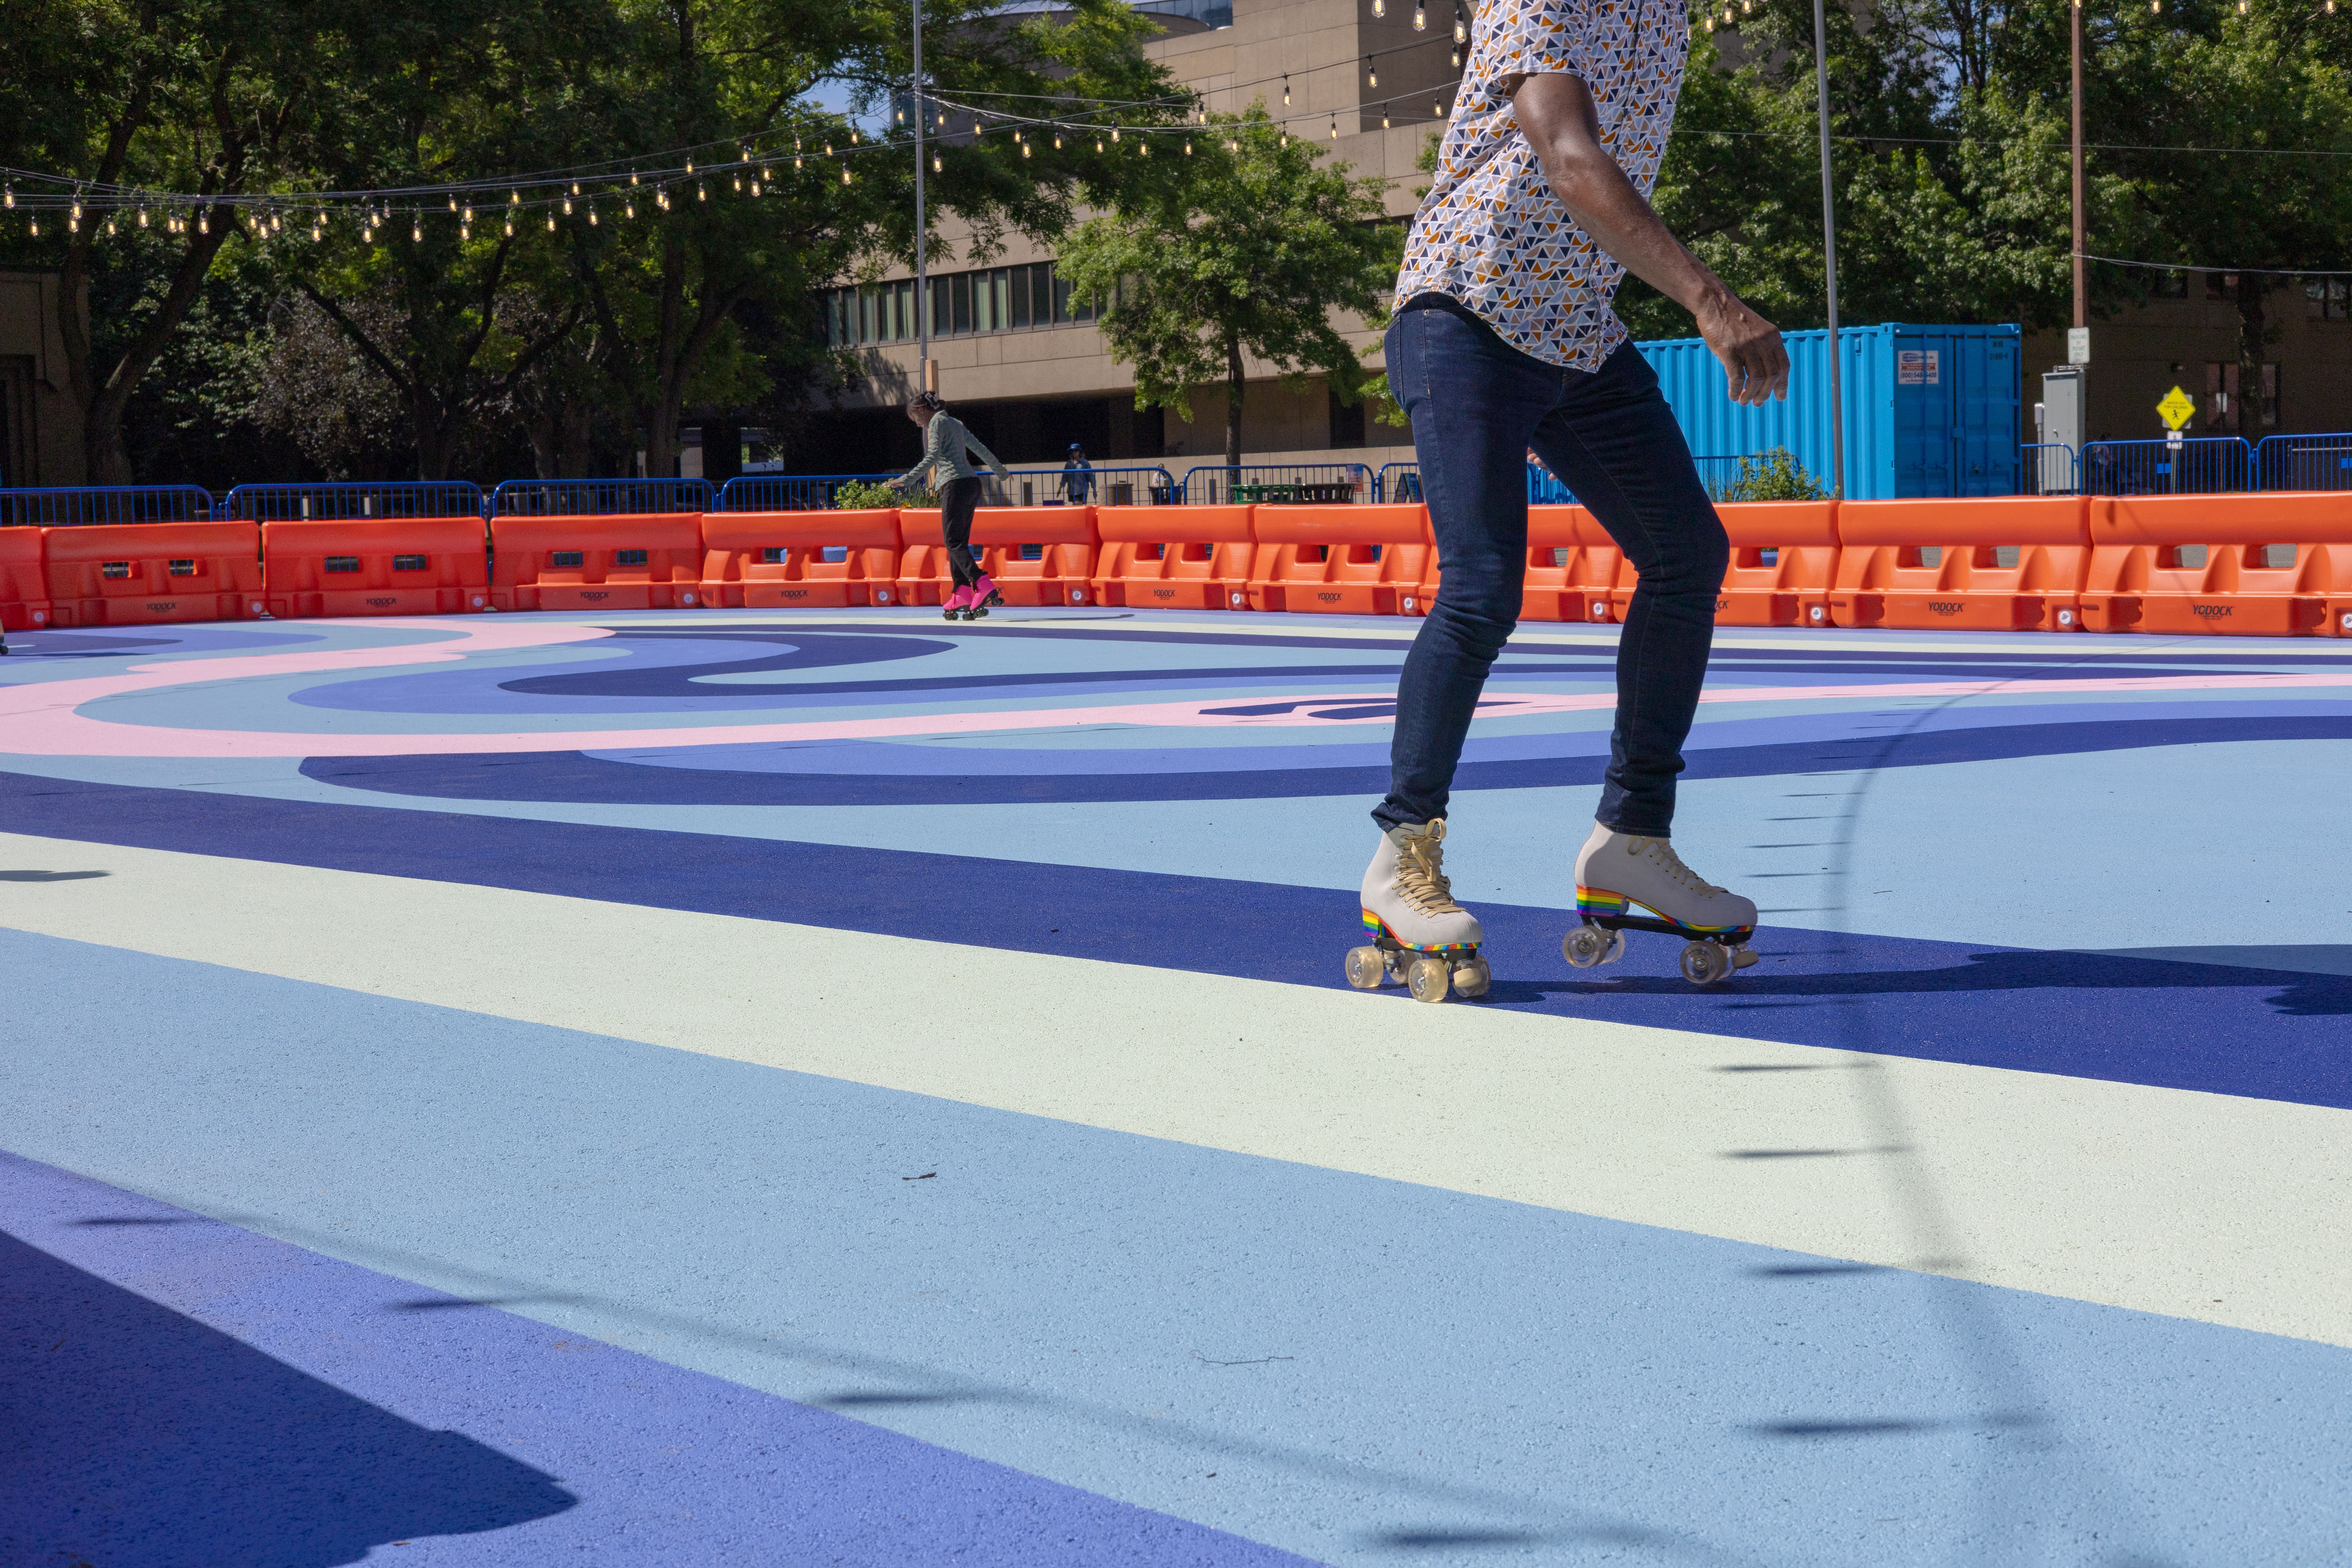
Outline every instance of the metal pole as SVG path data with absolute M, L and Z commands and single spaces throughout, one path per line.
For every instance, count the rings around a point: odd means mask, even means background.
M 1828 350 L 1830 363 L 1830 414 L 1832 428 L 1832 499 L 1843 500 L 1845 476 L 1844 459 L 1832 173 L 1823 0 L 1814 0 L 1813 10 L 1816 50 L 1818 116 L 1820 138 L 1827 300 Z
M 2084 175 L 2083 137 L 2082 9 L 2080 0 L 2071 0 L 2072 70 L 2072 235 L 2074 303 L 2073 326 L 2087 328 L 2087 281 L 2085 259 Z
M 912 0 L 912 91 L 915 125 L 915 274 L 919 356 L 917 383 L 919 391 L 933 390 L 929 346 L 931 324 L 931 304 L 927 280 L 926 162 L 927 101 L 923 92 L 921 0 Z

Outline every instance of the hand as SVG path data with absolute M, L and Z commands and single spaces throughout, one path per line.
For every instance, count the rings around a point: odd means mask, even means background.
M 1790 360 L 1779 330 L 1718 284 L 1703 298 L 1695 312 L 1698 332 L 1726 368 L 1727 395 L 1736 405 L 1757 406 L 1774 397 L 1787 399 Z

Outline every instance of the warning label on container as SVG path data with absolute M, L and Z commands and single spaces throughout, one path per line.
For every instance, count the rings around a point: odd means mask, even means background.
M 1898 385 L 1933 385 L 1940 384 L 1940 350 L 1897 350 Z

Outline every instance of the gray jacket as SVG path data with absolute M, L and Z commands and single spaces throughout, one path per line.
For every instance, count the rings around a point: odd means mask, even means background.
M 976 453 L 1001 479 L 1010 479 L 1005 466 L 958 420 L 943 410 L 933 415 L 926 428 L 924 455 L 917 465 L 892 483 L 899 488 L 911 484 L 926 474 L 933 476 L 935 489 L 944 489 L 945 484 L 958 479 L 977 478 L 980 471 L 968 460 L 967 450 Z M 946 470 L 945 479 L 938 478 L 940 469 Z

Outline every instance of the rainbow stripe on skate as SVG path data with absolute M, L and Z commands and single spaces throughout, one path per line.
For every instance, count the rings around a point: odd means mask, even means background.
M 1382 937 L 1400 949 L 1410 952 L 1439 953 L 1458 952 L 1475 952 L 1478 948 L 1476 943 L 1456 943 L 1425 946 L 1405 942 L 1393 932 L 1378 915 L 1368 910 L 1362 910 L 1361 921 L 1366 930 L 1377 937 Z
M 1580 914 L 1591 916 L 1627 916 L 1635 909 L 1673 927 L 1676 931 L 1697 938 L 1753 933 L 1753 925 L 1703 926 L 1687 923 L 1617 893 L 1580 885 L 1577 889 L 1577 907 Z

